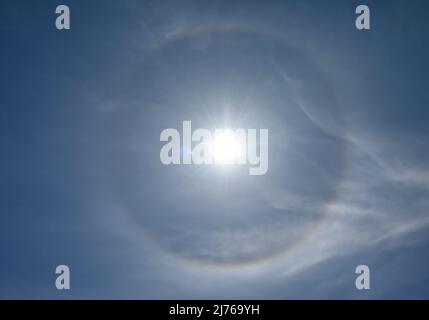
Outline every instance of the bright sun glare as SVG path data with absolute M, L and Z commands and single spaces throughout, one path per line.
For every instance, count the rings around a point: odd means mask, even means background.
M 233 131 L 228 129 L 226 129 L 217 133 L 214 138 L 212 144 L 211 151 L 213 155 L 213 158 L 216 164 L 226 165 L 230 165 L 238 162 L 240 156 L 244 149 L 244 145 L 237 137 Z

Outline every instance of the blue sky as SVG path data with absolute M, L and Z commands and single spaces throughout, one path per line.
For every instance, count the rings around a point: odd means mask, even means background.
M 428 298 L 429 191 L 427 82 L 428 72 L 426 1 L 365 1 L 371 10 L 371 31 L 358 31 L 355 27 L 355 8 L 361 1 L 67 1 L 71 11 L 71 31 L 57 31 L 54 26 L 56 1 L 19 1 L 1 1 L 0 17 L 0 298 L 84 299 L 89 298 L 189 299 L 228 298 L 288 299 L 304 298 L 365 299 Z M 181 128 L 183 120 L 191 120 L 194 127 L 269 128 L 269 172 L 264 176 L 250 176 L 240 168 L 225 170 L 211 166 L 163 166 L 159 160 L 160 132 L 166 128 Z M 355 290 L 355 266 L 366 263 L 371 268 L 371 291 Z M 71 291 L 59 291 L 54 287 L 56 265 L 65 264 L 71 268 Z

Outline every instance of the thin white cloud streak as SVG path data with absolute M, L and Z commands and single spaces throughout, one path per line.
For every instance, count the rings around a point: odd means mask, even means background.
M 372 145 L 356 144 L 357 139 L 353 139 L 349 145 L 350 149 L 350 161 L 347 173 L 343 181 L 338 187 L 338 194 L 335 200 L 324 207 L 327 217 L 323 222 L 300 247 L 287 257 L 283 262 L 279 261 L 279 266 L 284 269 L 281 274 L 288 277 L 324 261 L 344 255 L 351 255 L 372 247 L 381 246 L 398 247 L 407 243 L 407 237 L 429 226 L 429 191 L 429 172 L 423 169 L 415 169 L 407 167 L 393 166 L 381 156 L 368 150 L 377 149 Z M 271 205 L 279 207 L 278 201 L 273 201 Z

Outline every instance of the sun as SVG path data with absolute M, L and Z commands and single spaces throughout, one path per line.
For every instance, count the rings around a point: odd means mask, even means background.
M 212 142 L 210 150 L 212 154 L 213 158 L 215 164 L 222 165 L 230 165 L 239 163 L 245 148 L 243 141 L 238 137 L 233 130 L 229 129 L 224 129 L 222 130 L 217 130 Z

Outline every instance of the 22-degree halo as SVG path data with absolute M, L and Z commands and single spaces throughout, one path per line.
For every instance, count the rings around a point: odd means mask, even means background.
M 240 266 L 263 262 L 287 253 L 305 240 L 327 216 L 322 208 L 336 198 L 335 192 L 346 164 L 344 142 L 339 137 L 344 130 L 342 115 L 329 86 L 312 61 L 301 51 L 286 44 L 280 39 L 253 31 L 232 29 L 228 30 L 209 30 L 178 35 L 161 45 L 145 56 L 146 76 L 153 76 L 152 92 L 163 93 L 154 104 L 154 112 L 161 112 L 165 115 L 159 123 L 161 129 L 191 118 L 198 124 L 211 128 L 224 127 L 226 119 L 229 128 L 268 128 L 270 132 L 270 173 L 263 177 L 251 177 L 237 173 L 230 177 L 217 177 L 209 168 L 191 167 L 164 168 L 153 166 L 149 168 L 158 184 L 151 189 L 151 194 L 160 194 L 159 198 L 144 196 L 123 204 L 131 216 L 141 228 L 143 234 L 153 245 L 179 259 L 197 265 L 223 267 Z M 150 202 L 150 209 L 146 209 L 146 201 Z M 153 149 L 154 157 L 158 157 L 157 150 Z

